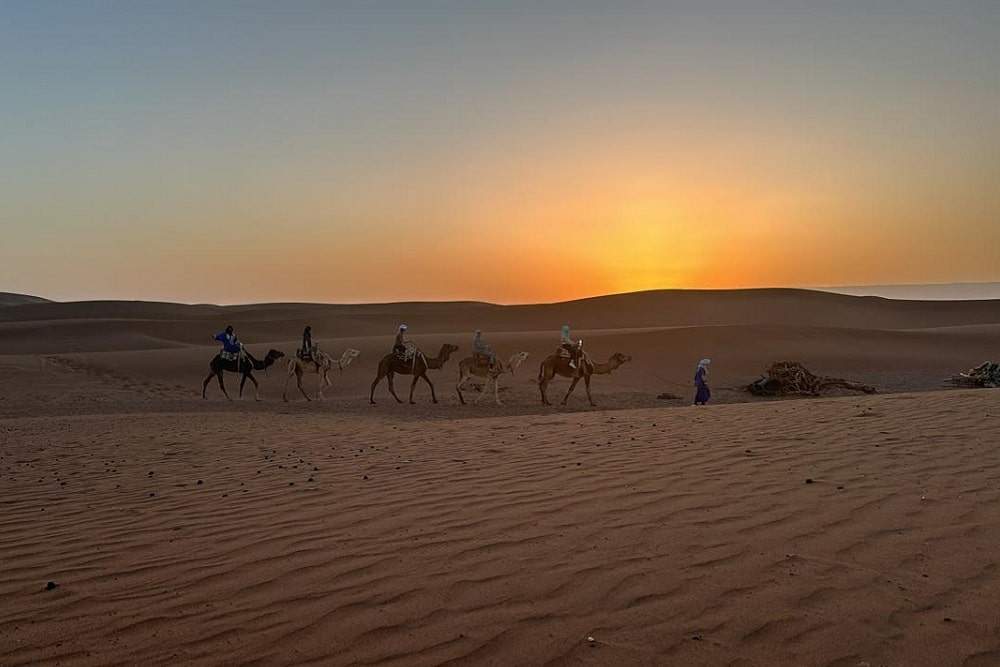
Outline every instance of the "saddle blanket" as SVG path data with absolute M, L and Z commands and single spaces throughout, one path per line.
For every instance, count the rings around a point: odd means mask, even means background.
M 410 344 L 406 346 L 404 351 L 397 350 L 396 353 L 397 358 L 401 359 L 406 362 L 413 361 L 418 352 L 417 346 Z

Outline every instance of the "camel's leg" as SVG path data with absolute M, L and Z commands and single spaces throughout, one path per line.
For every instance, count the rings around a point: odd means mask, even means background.
M 388 387 L 391 394 L 395 399 L 399 403 L 403 403 L 396 393 L 394 387 L 394 374 L 391 370 L 387 375 Z
M 464 405 L 466 404 L 462 393 L 462 388 L 469 376 L 462 374 L 460 370 L 460 376 L 459 381 L 456 385 L 456 390 L 461 404 Z
M 300 368 L 296 368 L 296 378 L 297 386 L 300 392 L 307 401 L 311 401 L 312 400 L 305 391 L 303 386 L 302 381 L 304 374 L 304 370 Z
M 247 378 L 253 383 L 255 391 L 255 400 L 260 401 L 261 399 L 259 387 L 259 384 L 255 377 L 251 374 L 245 374 L 243 380 L 244 383 Z
M 289 372 L 286 377 L 286 381 L 284 386 L 282 395 L 283 401 L 288 402 L 287 395 L 287 388 L 293 374 L 293 372 Z
M 371 386 L 370 397 L 370 404 L 375 405 L 374 396 L 374 392 L 376 388 L 382 377 L 381 375 L 377 375 Z
M 321 370 L 317 367 L 317 400 L 324 400 L 323 390 L 324 386 L 325 371 Z
M 413 396 L 415 387 L 420 377 L 420 376 L 415 374 L 413 376 L 409 393 L 409 403 L 414 404 Z
M 543 376 L 538 384 L 540 392 L 542 404 L 545 405 L 551 405 L 547 398 L 547 388 L 549 383 L 549 379 Z
M 591 377 L 589 374 L 584 377 L 586 391 L 589 402 L 592 407 L 596 407 L 596 404 L 592 398 L 590 384 Z
M 432 397 L 432 402 L 436 404 L 439 402 L 437 400 L 434 386 L 425 373 L 418 376 L 421 378 L 429 385 L 431 391 Z
M 231 397 L 229 396 L 224 384 L 223 371 L 220 371 L 216 374 L 220 388 L 227 399 L 231 401 Z
M 474 405 L 478 405 L 481 400 L 488 393 L 490 380 L 488 376 L 484 381 L 484 385 L 480 392 L 474 400 Z
M 501 406 L 503 404 L 499 397 L 499 377 L 493 379 L 494 394 L 496 405 Z
M 207 387 L 208 385 L 216 374 L 212 371 L 206 378 L 203 383 L 203 391 L 202 395 L 203 399 L 207 399 Z
M 242 397 L 244 386 L 248 377 L 248 375 L 247 374 L 243 374 L 241 378 L 241 380 L 239 388 L 239 398 L 243 398 Z
M 577 375 L 573 377 L 573 378 L 569 388 L 561 404 L 566 406 L 569 396 L 571 395 L 579 381 L 580 377 Z

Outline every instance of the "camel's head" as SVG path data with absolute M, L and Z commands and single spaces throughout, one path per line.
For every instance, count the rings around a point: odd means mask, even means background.
M 611 361 L 619 366 L 620 366 L 632 360 L 631 355 L 616 352 L 611 356 Z
M 441 357 L 450 357 L 451 355 L 459 350 L 459 346 L 452 344 L 445 343 L 447 344 L 442 345 L 441 352 Z
M 508 369 L 513 376 L 516 370 L 528 357 L 530 353 L 522 351 L 511 356 L 508 362 Z
M 342 355 L 338 364 L 340 372 L 341 371 L 352 363 L 354 359 L 360 356 L 360 351 L 349 347 Z
M 272 363 L 279 359 L 284 357 L 285 355 L 284 353 L 275 349 L 270 349 L 264 359 Z

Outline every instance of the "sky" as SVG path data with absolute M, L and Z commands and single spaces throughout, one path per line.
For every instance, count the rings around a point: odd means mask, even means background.
M 711 2 L 420 2 L 57 2 L 0 0 L 0 289 L 61 299 L 148 299 L 191 302 L 482 300 L 504 303 L 548 301 L 642 289 L 1000 281 L 1000 2 L 975 2 Z

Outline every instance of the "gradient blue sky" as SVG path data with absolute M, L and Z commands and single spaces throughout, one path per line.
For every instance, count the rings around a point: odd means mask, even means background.
M 0 289 L 57 298 L 132 298 L 224 302 L 284 300 L 342 301 L 473 298 L 507 302 L 560 299 L 626 289 L 1000 280 L 1000 2 L 444 3 L 0 2 Z

